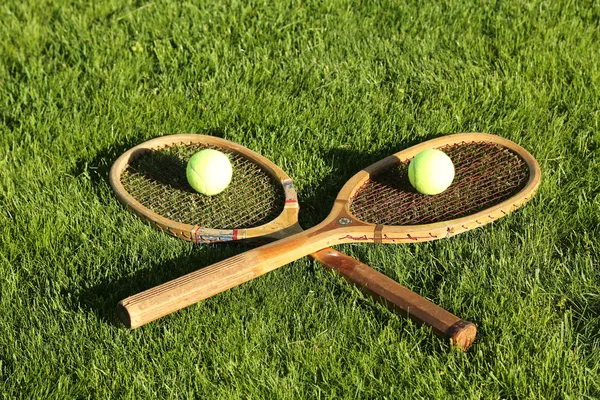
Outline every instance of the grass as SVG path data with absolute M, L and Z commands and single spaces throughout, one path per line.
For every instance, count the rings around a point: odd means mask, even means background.
M 317 1 L 295 2 L 224 2 L 32 0 L 0 4 L 0 384 L 2 398 L 540 398 L 596 398 L 600 396 L 600 182 L 600 63 L 600 3 L 591 1 L 371 2 Z M 308 227 L 326 216 L 339 187 L 358 169 L 388 154 L 434 136 L 463 131 L 493 132 L 526 146 L 540 162 L 544 178 L 537 198 L 512 216 L 450 240 L 406 246 L 349 245 L 339 247 L 454 313 L 479 325 L 479 339 L 467 353 L 456 351 L 424 329 L 396 316 L 306 258 L 133 332 L 118 325 L 114 305 L 124 297 L 243 251 L 246 247 L 193 246 L 152 230 L 117 203 L 107 182 L 108 169 L 117 156 L 132 145 L 163 134 L 194 132 L 221 136 L 240 143 L 270 158 L 294 178 L 301 201 L 301 224 Z

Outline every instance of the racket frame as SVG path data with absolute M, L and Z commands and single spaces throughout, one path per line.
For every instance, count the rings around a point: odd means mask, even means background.
M 267 240 L 275 240 L 283 238 L 298 230 L 294 227 L 297 223 L 299 210 L 297 194 L 291 179 L 283 170 L 266 158 L 251 150 L 227 140 L 212 136 L 193 134 L 173 134 L 152 139 L 135 146 L 124 153 L 114 162 L 109 175 L 109 182 L 118 200 L 155 228 L 168 233 L 181 239 L 197 243 L 222 242 L 259 238 Z M 214 146 L 238 154 L 253 161 L 267 174 L 273 179 L 281 184 L 285 197 L 285 204 L 283 210 L 275 219 L 257 227 L 234 229 L 214 229 L 179 222 L 168 219 L 154 212 L 139 202 L 126 190 L 121 181 L 122 174 L 135 159 L 149 152 L 176 145 L 192 145 L 195 144 Z M 233 186 L 227 190 L 236 190 Z
M 541 170 L 536 160 L 526 149 L 511 141 L 495 135 L 482 133 L 460 133 L 441 137 L 421 143 L 387 157 L 365 168 L 353 176 L 342 188 L 328 217 L 320 224 L 326 232 L 334 230 L 341 235 L 333 244 L 363 242 L 386 243 L 407 243 L 422 242 L 451 237 L 455 235 L 487 224 L 512 212 L 520 207 L 534 196 L 541 181 Z M 372 224 L 361 220 L 352 214 L 350 210 L 350 202 L 353 196 L 370 177 L 380 171 L 408 161 L 421 151 L 433 148 L 439 148 L 443 146 L 471 142 L 486 142 L 498 144 L 514 152 L 525 161 L 529 169 L 529 179 L 523 188 L 509 198 L 495 205 L 489 207 L 479 212 L 460 218 L 430 224 L 393 226 Z

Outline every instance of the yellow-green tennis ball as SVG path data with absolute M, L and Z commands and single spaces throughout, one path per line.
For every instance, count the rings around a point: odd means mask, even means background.
M 186 174 L 189 184 L 197 191 L 202 194 L 210 196 L 218 194 L 227 188 L 231 181 L 232 173 L 232 167 L 228 156 L 221 152 L 213 149 L 205 149 L 198 152 L 192 156 L 187 165 Z
M 434 149 L 429 149 L 418 153 L 409 164 L 408 171 L 409 179 L 412 186 L 422 194 L 433 195 L 441 193 L 447 189 L 451 184 L 454 178 L 455 171 L 454 166 L 451 160 L 444 152 Z

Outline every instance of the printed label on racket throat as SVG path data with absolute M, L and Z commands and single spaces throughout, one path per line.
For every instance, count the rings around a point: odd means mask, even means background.
M 203 227 L 198 227 L 193 233 L 193 238 L 195 243 L 227 242 L 231 241 L 242 240 L 246 238 L 246 229 L 222 230 L 202 228 Z
M 292 179 L 286 179 L 281 181 L 284 189 L 285 197 L 285 207 L 288 208 L 293 207 L 291 208 L 298 207 L 297 193 L 294 187 Z

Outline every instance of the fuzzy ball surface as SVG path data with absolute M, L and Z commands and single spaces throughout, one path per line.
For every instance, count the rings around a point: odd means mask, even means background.
M 197 192 L 205 195 L 212 196 L 220 193 L 228 187 L 231 181 L 232 175 L 232 167 L 229 157 L 220 151 L 212 149 L 205 149 L 198 152 L 191 157 L 187 165 L 186 172 L 186 176 L 189 183 Z
M 417 154 L 409 164 L 408 172 L 410 183 L 418 192 L 428 195 L 435 195 L 443 192 L 450 186 L 454 178 L 455 172 L 454 166 L 452 160 L 442 151 L 435 149 L 428 149 Z

